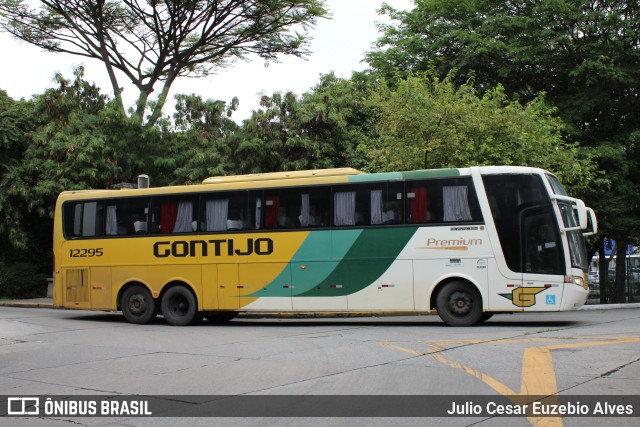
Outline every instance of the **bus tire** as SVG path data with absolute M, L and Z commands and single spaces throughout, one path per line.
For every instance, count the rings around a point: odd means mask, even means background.
M 477 323 L 480 319 L 483 313 L 482 300 L 480 293 L 475 287 L 469 283 L 461 281 L 455 281 L 447 284 L 441 289 L 436 298 L 436 308 L 439 316 L 448 326 L 471 326 Z
M 183 286 L 175 286 L 168 289 L 162 298 L 161 308 L 163 316 L 168 323 L 174 326 L 185 326 L 191 324 L 195 320 L 198 313 L 197 308 L 197 302 L 195 296 L 190 290 Z
M 121 299 L 121 308 L 124 316 L 129 323 L 140 324 L 146 324 L 157 316 L 157 305 L 150 292 L 147 288 L 141 285 L 134 285 L 127 288 L 123 293 Z
M 488 320 L 493 317 L 494 313 L 490 312 L 484 312 L 481 316 L 478 322 L 478 323 L 482 323 Z
M 208 321 L 212 323 L 225 323 L 230 321 L 236 317 L 238 313 L 233 311 L 211 311 L 207 312 L 205 316 Z

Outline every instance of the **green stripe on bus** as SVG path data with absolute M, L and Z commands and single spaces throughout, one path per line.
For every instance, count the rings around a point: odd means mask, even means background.
M 401 172 L 403 179 L 408 180 L 449 177 L 455 177 L 460 176 L 460 169 L 450 168 L 448 169 L 422 170 L 410 171 L 405 172 Z
M 398 172 L 388 172 L 384 173 L 377 173 L 369 174 L 353 175 L 348 177 L 350 183 L 360 183 L 373 182 L 396 181 L 403 179 L 402 173 Z
M 355 183 L 380 182 L 391 181 L 412 180 L 433 178 L 454 177 L 460 176 L 460 172 L 459 169 L 451 168 L 446 169 L 422 170 L 399 172 L 391 172 L 354 175 L 348 177 L 348 181 L 351 183 Z
M 287 297 L 291 295 L 291 288 L 292 280 L 296 287 L 294 291 L 302 293 L 312 288 L 327 278 L 345 256 L 362 233 L 362 230 L 328 230 L 324 231 L 311 231 L 290 261 L 290 265 L 293 270 L 286 268 L 270 283 L 262 289 L 247 296 L 254 297 Z
M 324 280 L 314 283 L 304 283 L 304 288 L 311 288 L 302 292 L 303 287 L 296 283 L 293 292 L 293 296 L 302 297 L 320 297 L 343 296 L 355 293 L 374 283 L 389 267 L 397 258 L 399 254 L 417 230 L 417 227 L 369 229 L 364 230 L 351 247 L 344 257 Z

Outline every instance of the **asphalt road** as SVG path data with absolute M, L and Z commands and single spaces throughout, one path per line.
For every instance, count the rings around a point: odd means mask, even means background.
M 151 325 L 129 325 L 120 314 L 38 308 L 0 307 L 0 396 L 99 395 L 179 396 L 258 395 L 292 396 L 319 395 L 335 396 L 352 395 L 459 395 L 461 401 L 476 396 L 558 395 L 595 396 L 621 395 L 636 396 L 640 395 L 640 308 L 578 311 L 561 313 L 497 315 L 480 327 L 462 328 L 445 327 L 437 316 L 372 318 L 306 319 L 238 319 L 222 326 L 204 323 L 189 327 L 170 327 L 160 318 Z M 638 425 L 640 404 L 632 417 L 611 418 L 567 417 L 552 418 L 475 416 L 448 418 L 256 418 L 161 418 L 107 417 L 73 418 L 66 416 L 0 417 L 0 425 L 15 426 L 47 425 L 134 426 L 171 425 L 291 426 L 364 425 L 369 426 L 480 425 L 485 426 Z M 156 403 L 154 416 L 171 406 Z

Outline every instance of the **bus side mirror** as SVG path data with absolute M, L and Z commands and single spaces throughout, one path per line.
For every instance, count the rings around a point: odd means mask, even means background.
M 578 199 L 576 199 L 576 207 L 579 227 L 584 230 L 587 229 L 588 225 L 588 215 L 587 208 L 585 204 L 582 200 Z
M 588 236 L 596 234 L 598 230 L 598 225 L 595 213 L 592 208 L 586 208 L 587 210 L 588 215 L 591 219 L 592 230 L 591 232 L 583 233 L 584 236 Z

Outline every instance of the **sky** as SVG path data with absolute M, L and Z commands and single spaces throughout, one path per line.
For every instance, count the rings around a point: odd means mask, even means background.
M 384 22 L 386 18 L 377 13 L 384 0 L 326 0 L 325 4 L 332 15 L 331 19 L 320 19 L 315 27 L 309 31 L 313 39 L 309 47 L 311 54 L 306 60 L 293 57 L 281 57 L 281 62 L 265 65 L 264 61 L 257 57 L 249 62 L 241 61 L 229 67 L 203 78 L 178 78 L 172 86 L 168 101 L 163 112 L 165 116 L 171 114 L 175 94 L 198 94 L 204 99 L 214 99 L 229 102 L 236 95 L 239 99 L 239 106 L 232 118 L 239 122 L 250 117 L 252 110 L 258 109 L 260 96 L 280 92 L 291 91 L 299 95 L 309 90 L 319 82 L 320 75 L 334 72 L 338 77 L 349 78 L 353 72 L 367 68 L 367 64 L 362 62 L 366 52 L 372 50 L 374 41 L 379 37 L 375 22 Z M 48 53 L 34 46 L 15 40 L 5 33 L 0 33 L 0 51 L 4 60 L 0 70 L 0 89 L 4 90 L 14 99 L 29 98 L 33 95 L 43 93 L 46 88 L 55 86 L 52 80 L 56 72 L 60 72 L 69 80 L 72 76 L 72 70 L 79 65 L 85 65 L 85 80 L 96 83 L 103 93 L 113 95 L 106 71 L 101 62 L 73 55 Z M 138 91 L 121 76 L 118 81 L 124 88 L 124 101 L 129 106 L 133 105 Z M 387 4 L 401 10 L 412 9 L 412 0 L 386 0 Z

